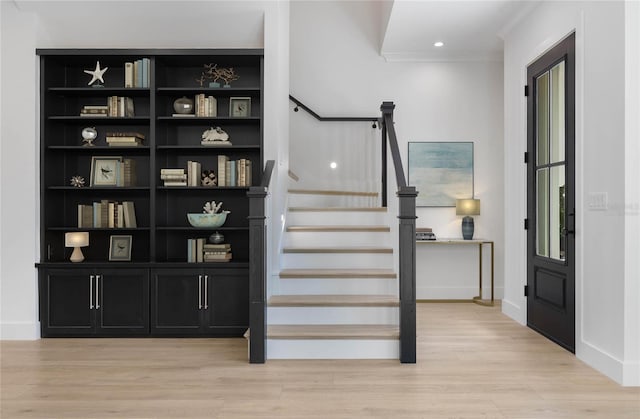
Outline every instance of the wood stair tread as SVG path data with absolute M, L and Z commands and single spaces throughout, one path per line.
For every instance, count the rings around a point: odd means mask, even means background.
M 289 207 L 288 210 L 290 212 L 387 212 L 387 207 Z
M 270 297 L 268 303 L 269 307 L 395 307 L 399 306 L 399 301 L 398 297 L 391 295 L 349 295 L 343 294 L 341 295 L 275 295 Z
M 388 254 L 393 253 L 393 248 L 389 248 L 369 246 L 355 246 L 353 247 L 293 247 L 283 248 L 282 252 L 285 253 L 379 253 Z
M 399 339 L 399 327 L 395 325 L 337 325 L 330 324 L 326 325 L 269 325 L 267 328 L 267 338 L 270 339 L 392 339 Z
M 378 225 L 295 225 L 293 226 L 288 226 L 286 231 L 291 232 L 390 232 L 390 226 Z
M 284 269 L 280 271 L 280 278 L 396 278 L 396 274 L 393 270 L 387 269 Z
M 378 192 L 358 191 L 330 190 L 301 189 L 289 189 L 287 193 L 294 194 L 300 194 L 323 195 L 330 195 L 353 196 L 369 196 L 373 197 L 378 196 Z

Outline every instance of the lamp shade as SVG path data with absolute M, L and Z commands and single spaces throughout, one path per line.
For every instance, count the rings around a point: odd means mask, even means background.
M 456 215 L 470 216 L 471 215 L 480 215 L 480 199 L 456 199 Z
M 65 234 L 65 247 L 85 247 L 89 245 L 89 232 L 70 232 Z

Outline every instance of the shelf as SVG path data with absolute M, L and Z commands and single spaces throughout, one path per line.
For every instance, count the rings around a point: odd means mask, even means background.
M 159 145 L 155 147 L 159 150 L 200 150 L 204 151 L 219 150 L 260 150 L 261 147 L 258 145 L 243 145 L 221 146 L 213 146 L 191 145 Z
M 47 227 L 46 230 L 49 231 L 63 231 L 67 232 L 80 231 L 100 231 L 119 232 L 150 231 L 149 227 L 124 228 L 89 228 L 67 227 Z
M 81 146 L 47 146 L 48 151 L 49 150 L 74 151 L 79 152 L 106 151 L 104 150 L 116 150 L 120 151 L 124 150 L 139 151 L 150 151 L 150 146 L 137 146 L 133 147 L 125 146 L 93 146 L 89 147 Z
M 212 187 L 192 186 L 158 186 L 157 189 L 160 190 L 170 191 L 178 190 L 185 191 L 183 190 L 198 191 L 211 191 L 220 190 L 237 191 L 248 190 L 249 186 L 244 187 L 242 186 L 223 186 L 219 187 L 219 186 Z
M 230 95 L 234 94 L 255 95 L 260 95 L 260 89 L 255 87 L 235 87 L 225 88 L 221 87 L 219 88 L 197 87 L 158 87 L 157 90 L 158 94 L 174 95 L 181 94 L 185 95 L 190 94 L 209 93 L 212 95 L 217 94 L 219 97 L 221 94 Z
M 116 123 L 141 122 L 149 122 L 150 118 L 149 116 L 120 117 L 94 117 L 72 116 L 50 116 L 46 119 L 57 121 L 92 121 L 90 122 L 98 121 L 102 121 L 113 124 Z
M 84 187 L 62 186 L 50 186 L 46 188 L 49 190 L 78 191 L 131 191 L 147 191 L 151 188 L 147 186 L 123 187 Z
M 175 122 L 179 121 L 182 122 L 194 122 L 202 123 L 210 121 L 214 121 L 222 123 L 259 123 L 262 118 L 256 117 L 183 117 L 163 116 L 159 116 L 156 118 L 160 121 Z
M 249 231 L 249 226 L 232 227 L 228 226 L 218 227 L 202 227 L 180 226 L 166 226 L 162 227 L 157 225 L 156 230 L 161 231 L 215 231 L 213 230 L 220 231 Z
M 89 87 L 49 87 L 47 90 L 48 92 L 82 96 L 102 96 L 103 94 L 110 95 L 135 96 L 147 96 L 151 93 L 149 88 L 135 88 L 113 87 L 103 87 L 99 88 Z

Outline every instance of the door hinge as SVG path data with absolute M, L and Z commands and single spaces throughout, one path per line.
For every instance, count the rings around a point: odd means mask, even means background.
M 527 297 L 528 295 L 528 285 L 525 285 L 524 288 L 524 296 Z
M 530 153 L 526 152 L 524 154 L 524 162 L 526 165 L 529 161 L 529 154 Z
M 530 86 L 526 85 L 524 87 L 524 96 L 527 97 L 529 96 L 529 87 Z
M 524 229 L 527 230 L 528 230 L 529 226 L 528 219 L 524 219 Z

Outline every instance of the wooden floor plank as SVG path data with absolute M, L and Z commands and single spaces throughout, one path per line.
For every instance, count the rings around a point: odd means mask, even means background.
M 390 232 L 390 226 L 378 225 L 296 225 L 294 226 L 288 226 L 286 229 L 287 232 Z
M 387 269 L 284 269 L 279 274 L 280 278 L 364 278 L 387 278 L 391 279 L 396 278 L 396 274 L 393 270 Z
M 640 389 L 621 387 L 569 353 L 533 331 L 516 323 L 502 314 L 499 307 L 485 307 L 472 304 L 417 304 L 417 364 L 404 364 L 391 360 L 272 360 L 263 365 L 248 364 L 246 339 L 46 339 L 34 341 L 0 341 L 0 418 L 195 418 L 380 419 L 525 418 L 536 419 L 559 418 L 638 419 L 640 415 Z
M 345 196 L 365 196 L 374 197 L 378 196 L 378 192 L 360 191 L 332 190 L 303 189 L 302 189 L 289 189 L 287 193 L 294 194 L 299 194 L 322 195 Z
M 350 295 L 342 294 L 340 295 L 274 295 L 269 298 L 268 305 L 272 307 L 394 307 L 399 305 L 399 301 L 397 297 L 389 295 Z
M 399 339 L 399 330 L 397 326 L 387 325 L 269 325 L 267 331 L 268 339 Z
M 387 212 L 387 207 L 290 207 L 287 211 L 294 212 Z
M 282 253 L 327 253 L 336 254 L 364 253 L 389 254 L 393 253 L 393 248 L 388 248 L 369 246 L 338 247 L 289 247 L 283 248 Z

